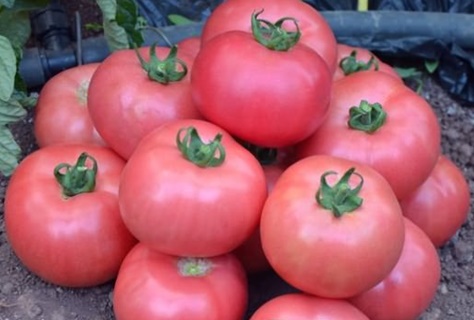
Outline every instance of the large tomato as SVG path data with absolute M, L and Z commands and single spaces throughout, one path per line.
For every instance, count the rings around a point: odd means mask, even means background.
M 206 258 L 196 258 L 176 257 L 160 253 L 149 248 L 140 242 L 132 249 L 123 262 L 115 283 L 113 299 L 114 312 L 117 320 L 146 320 L 150 319 L 189 320 L 209 320 L 213 319 L 238 320 L 242 319 L 246 309 L 247 301 L 247 282 L 244 270 L 237 259 L 233 255 L 229 254 Z
M 430 304 L 436 293 L 440 279 L 441 271 L 440 262 L 436 249 L 424 232 L 408 219 L 405 218 L 405 240 L 403 250 L 400 258 L 396 265 L 390 273 L 385 279 L 369 290 L 348 300 L 366 314 L 370 319 L 383 320 L 409 320 L 418 319 Z
M 350 320 L 368 320 L 370 319 L 353 305 L 344 300 L 332 299 L 323 298 L 302 293 L 290 293 L 278 296 L 268 301 L 258 308 L 251 317 L 250 320 L 271 320 L 280 319 L 303 320 Z
M 141 139 L 148 133 L 160 125 L 170 120 L 181 118 L 200 118 L 199 112 L 195 108 L 191 98 L 189 76 L 192 66 L 193 58 L 189 53 L 179 51 L 176 55 L 169 47 L 156 47 L 155 58 L 150 57 L 153 47 L 138 48 L 138 52 L 146 62 L 142 66 L 135 50 L 122 50 L 114 52 L 104 60 L 94 74 L 90 84 L 88 98 L 88 108 L 93 122 L 97 130 L 110 147 L 127 160 Z M 187 69 L 187 73 L 183 68 L 183 62 Z
M 412 221 L 426 233 L 435 246 L 439 247 L 445 244 L 459 229 L 466 220 L 469 213 L 470 201 L 470 189 L 462 171 L 448 158 L 442 154 L 438 159 L 437 164 L 425 182 L 414 192 L 401 200 L 401 207 L 404 215 Z
M 120 175 L 124 166 L 124 160 L 108 148 L 91 145 L 51 145 L 34 152 L 25 158 L 16 168 L 7 187 L 5 198 L 5 224 L 7 236 L 14 252 L 29 270 L 45 280 L 58 285 L 74 287 L 94 286 L 113 279 L 116 275 L 123 259 L 136 242 L 121 220 L 118 202 L 118 192 Z M 91 156 L 95 159 L 98 168 L 95 168 Z
M 262 34 L 269 28 L 255 12 L 253 16 L 254 34 L 242 31 L 231 31 L 215 36 L 202 47 L 195 59 L 191 79 L 192 95 L 196 106 L 204 117 L 227 130 L 231 134 L 245 141 L 264 147 L 280 147 L 289 146 L 306 138 L 314 132 L 324 119 L 328 110 L 332 80 L 328 67 L 317 53 L 308 47 L 299 43 L 295 31 L 291 41 L 284 37 L 280 37 L 281 28 L 277 27 L 280 31 L 274 33 L 278 41 L 269 40 Z M 286 48 L 267 48 L 277 46 L 283 42 Z M 286 51 L 288 43 L 294 45 Z
M 359 71 L 372 70 L 383 72 L 389 74 L 402 81 L 401 78 L 394 68 L 382 61 L 370 51 L 364 48 L 351 46 L 340 43 L 337 46 L 338 50 L 337 59 L 337 66 L 332 80 L 336 81 L 346 76 Z
M 41 91 L 36 105 L 34 109 L 35 113 L 34 120 L 34 133 L 38 147 L 43 147 L 51 144 L 60 143 L 92 143 L 100 145 L 105 145 L 105 143 L 96 130 L 90 118 L 87 106 L 87 95 L 90 81 L 94 72 L 98 67 L 100 63 L 92 63 L 75 67 L 62 71 L 46 82 Z
M 369 166 L 330 156 L 319 155 L 308 157 L 297 162 L 285 170 L 269 195 L 263 209 L 260 228 L 263 249 L 274 270 L 291 285 L 305 292 L 322 297 L 335 298 L 346 298 L 367 290 L 386 277 L 399 259 L 403 245 L 404 235 L 403 216 L 397 199 L 391 188 L 384 178 Z
M 407 87 L 398 79 L 382 72 L 372 71 L 361 71 L 334 82 L 329 116 L 313 135 L 298 146 L 296 153 L 299 158 L 315 154 L 325 154 L 344 158 L 371 166 L 384 176 L 392 187 L 398 199 L 402 199 L 419 187 L 428 177 L 435 165 L 440 153 L 440 128 L 437 117 L 429 104 L 419 95 Z
M 201 120 L 175 120 L 163 125 L 144 138 L 130 158 L 124 169 L 120 186 L 119 201 L 123 220 L 132 233 L 141 241 L 158 251 L 181 256 L 211 256 L 226 253 L 236 248 L 256 229 L 267 193 L 264 174 L 260 164 L 249 151 L 239 144 L 225 131 L 214 124 Z
M 332 74 L 336 68 L 337 54 L 337 44 L 335 36 L 330 26 L 321 14 L 316 10 L 305 2 L 298 0 L 227 0 L 220 4 L 211 14 L 204 24 L 201 37 L 204 44 L 217 35 L 232 30 L 239 30 L 247 32 L 251 32 L 251 28 L 250 17 L 252 13 L 263 9 L 262 18 L 271 21 L 275 21 L 283 17 L 294 17 L 298 22 L 302 33 L 301 42 L 316 51 L 327 64 Z M 247 61 L 247 57 L 243 56 L 233 61 Z

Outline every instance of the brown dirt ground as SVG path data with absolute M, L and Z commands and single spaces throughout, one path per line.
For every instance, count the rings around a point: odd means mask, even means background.
M 470 184 L 471 192 L 471 211 L 467 221 L 449 243 L 438 250 L 442 266 L 442 276 L 436 297 L 427 311 L 422 315 L 421 320 L 461 320 L 474 319 L 474 267 L 474 221 L 472 196 L 474 188 L 474 146 L 472 138 L 474 134 L 474 105 L 462 105 L 450 97 L 430 77 L 424 80 L 423 95 L 432 106 L 438 116 L 442 129 L 442 151 L 461 168 Z M 114 319 L 112 308 L 113 281 L 101 286 L 84 289 L 70 289 L 49 284 L 41 280 L 24 268 L 11 249 L 6 237 L 3 220 L 3 198 L 8 179 L 2 176 L 0 180 L 0 320 L 25 319 L 71 320 L 76 319 L 99 320 Z M 273 296 L 293 290 L 272 273 L 265 273 L 249 278 L 250 293 L 249 306 L 249 313 L 264 301 Z M 31 115 L 11 128 L 26 155 L 36 148 L 32 131 L 33 121 Z M 84 23 L 96 22 L 100 16 L 91 0 L 66 1 L 68 12 L 81 11 Z

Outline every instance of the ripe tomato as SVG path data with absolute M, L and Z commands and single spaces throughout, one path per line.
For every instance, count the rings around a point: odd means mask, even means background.
M 144 138 L 130 158 L 123 172 L 120 186 L 119 199 L 122 216 L 126 225 L 137 238 L 154 249 L 165 253 L 183 256 L 212 256 L 229 252 L 237 247 L 256 229 L 264 202 L 267 194 L 264 174 L 260 164 L 249 151 L 239 144 L 225 131 L 214 124 L 201 120 L 175 120 L 163 125 Z M 207 157 L 212 163 L 198 163 Z
M 459 229 L 466 220 L 469 213 L 470 201 L 470 191 L 469 186 L 461 170 L 448 158 L 442 154 L 438 159 L 437 163 L 427 180 L 414 192 L 400 201 L 404 216 L 408 218 L 412 221 L 426 233 L 435 246 L 439 247 L 445 244 Z
M 439 283 L 441 271 L 439 258 L 436 249 L 424 232 L 408 219 L 405 218 L 405 240 L 403 250 L 400 258 L 395 267 L 385 279 L 369 290 L 348 300 L 366 314 L 370 319 L 385 320 L 397 319 L 398 320 L 409 320 L 418 319 L 430 304 L 434 297 Z
M 389 65 L 383 62 L 371 52 L 365 48 L 349 46 L 345 44 L 339 43 L 337 46 L 338 50 L 337 59 L 337 66 L 332 80 L 336 81 L 348 75 L 359 71 L 372 70 L 383 72 L 391 75 L 398 79 L 402 82 L 402 80 L 398 73 Z
M 190 54 L 193 58 L 196 56 L 200 49 L 201 45 L 201 37 L 199 36 L 193 36 L 184 39 L 177 43 L 177 45 L 180 51 L 185 51 L 185 52 Z
M 113 279 L 116 275 L 123 259 L 136 242 L 123 223 L 119 214 L 118 195 L 119 180 L 124 164 L 124 160 L 108 148 L 91 145 L 68 145 L 49 145 L 28 155 L 16 168 L 7 187 L 5 199 L 5 225 L 8 239 L 14 252 L 28 269 L 46 281 L 63 286 L 75 287 L 94 286 Z M 92 175 L 91 159 L 82 157 L 75 171 L 76 177 L 69 177 L 72 187 L 63 189 L 55 178 L 54 168 L 61 163 L 74 164 L 83 151 L 96 160 L 98 168 L 94 186 L 89 183 Z M 82 189 L 84 185 L 93 189 Z M 88 166 L 87 172 L 81 169 Z M 58 173 L 64 173 L 64 167 Z M 74 182 L 81 182 L 75 186 Z
M 387 276 L 400 257 L 404 238 L 403 218 L 399 204 L 391 188 L 383 177 L 370 167 L 340 158 L 322 155 L 306 157 L 292 165 L 283 172 L 269 196 L 263 209 L 260 228 L 263 250 L 274 270 L 289 284 L 307 293 L 328 298 L 346 298 L 367 290 Z
M 104 60 L 94 74 L 89 88 L 88 105 L 91 118 L 98 131 L 109 146 L 127 160 L 138 143 L 147 134 L 160 125 L 170 120 L 181 118 L 200 118 L 199 112 L 195 108 L 191 98 L 189 76 L 192 66 L 193 57 L 186 53 L 179 51 L 176 57 L 187 65 L 187 73 L 182 79 L 168 82 L 162 79 L 163 83 L 150 79 L 146 72 L 151 73 L 156 71 L 157 75 L 167 77 L 167 72 L 161 71 L 174 68 L 169 66 L 148 66 L 149 72 L 144 70 L 134 50 L 121 50 L 113 53 Z M 166 47 L 156 47 L 156 56 L 163 61 L 171 53 L 171 49 Z M 149 61 L 151 48 L 138 48 L 138 51 L 145 61 Z M 176 59 L 170 59 L 169 63 L 176 67 L 176 72 L 183 72 L 182 66 L 176 64 Z
M 270 21 L 274 21 L 283 17 L 294 17 L 298 22 L 302 33 L 301 42 L 311 48 L 319 54 L 328 66 L 331 73 L 332 74 L 336 68 L 337 56 L 337 44 L 335 36 L 330 26 L 322 15 L 316 10 L 305 2 L 297 0 L 228 0 L 218 5 L 205 22 L 203 28 L 201 36 L 202 42 L 204 44 L 217 35 L 232 30 L 239 30 L 247 32 L 251 32 L 251 28 L 250 17 L 252 13 L 263 9 L 262 18 Z M 249 58 L 243 56 L 232 61 L 243 61 L 247 62 Z
M 117 320 L 155 319 L 192 320 L 206 320 L 215 319 L 238 320 L 242 319 L 246 309 L 247 299 L 247 285 L 245 273 L 239 262 L 233 255 L 229 254 L 207 258 L 189 258 L 166 255 L 153 250 L 142 243 L 138 243 L 130 252 L 124 260 L 115 283 L 113 302 L 114 310 Z
M 301 293 L 291 293 L 278 296 L 268 301 L 258 308 L 249 320 L 269 320 L 280 319 L 303 320 L 316 320 L 320 319 L 329 320 L 340 320 L 344 319 L 357 320 L 370 320 L 363 313 L 350 303 L 344 300 L 322 298 Z
M 192 95 L 196 106 L 204 117 L 225 129 L 234 136 L 256 145 L 267 147 L 282 147 L 289 146 L 306 138 L 315 131 L 325 118 L 328 110 L 332 80 L 328 67 L 317 53 L 308 47 L 297 42 L 289 51 L 273 50 L 258 42 L 251 33 L 240 31 L 230 31 L 214 37 L 202 47 L 195 59 L 191 80 Z M 255 13 L 254 17 L 255 25 L 262 23 Z M 245 61 L 245 63 L 235 63 L 238 61 Z
M 301 158 L 313 154 L 325 154 L 344 158 L 371 166 L 384 176 L 392 187 L 398 199 L 402 199 L 419 187 L 427 178 L 434 167 L 440 153 L 440 127 L 437 118 L 429 103 L 394 77 L 381 72 L 371 71 L 362 71 L 334 82 L 329 115 L 315 133 L 296 148 L 297 157 Z
M 105 143 L 96 130 L 90 118 L 87 106 L 87 95 L 89 84 L 93 74 L 99 65 L 99 63 L 93 63 L 79 66 L 65 70 L 51 78 L 42 88 L 36 105 L 34 110 L 35 114 L 34 119 L 34 133 L 38 147 L 43 147 L 51 144 L 62 143 L 91 143 L 101 145 L 105 145 Z

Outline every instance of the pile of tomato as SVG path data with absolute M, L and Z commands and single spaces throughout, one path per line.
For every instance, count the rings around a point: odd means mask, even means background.
M 245 315 L 248 297 L 247 275 L 273 270 L 298 293 L 282 294 L 261 305 L 251 316 L 252 320 L 287 319 L 416 319 L 432 303 L 440 278 L 440 265 L 437 249 L 446 243 L 464 223 L 469 210 L 469 189 L 461 170 L 441 152 L 439 122 L 427 101 L 403 83 L 395 71 L 368 51 L 337 43 L 334 33 L 318 11 L 300 0 L 227 0 L 214 10 L 206 22 L 200 37 L 189 38 L 171 47 L 152 47 L 115 51 L 101 63 L 78 66 L 56 75 L 43 87 L 35 110 L 34 131 L 39 148 L 24 159 L 12 175 L 5 197 L 6 234 L 15 253 L 29 270 L 46 281 L 68 287 L 94 286 L 114 279 L 113 307 L 117 319 L 175 319 L 238 320 Z

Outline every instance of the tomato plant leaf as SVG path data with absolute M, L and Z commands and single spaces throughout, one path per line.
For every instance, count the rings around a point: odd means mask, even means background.
M 21 150 L 9 129 L 5 126 L 0 126 L 0 155 L 1 153 L 0 162 L 0 171 L 3 175 L 8 176 L 10 175 L 18 164 L 18 160 L 21 154 Z
M 143 44 L 144 40 L 143 36 L 140 30 L 142 26 L 144 20 L 139 19 L 138 8 L 134 0 L 118 0 L 117 5 L 116 20 L 119 25 L 123 27 L 129 38 L 131 45 L 135 47 L 139 47 Z
M 3 6 L 9 8 L 11 8 L 13 5 L 15 1 L 16 0 L 0 0 L 0 9 Z
M 15 11 L 29 11 L 45 7 L 46 6 L 52 1 L 49 0 L 18 0 L 14 1 L 11 2 L 14 2 L 14 6 L 11 8 Z
M 433 74 L 435 72 L 439 65 L 439 60 L 434 60 L 430 61 L 426 60 L 424 62 L 425 69 L 426 69 L 428 73 Z
M 170 22 L 174 25 L 186 25 L 194 23 L 195 22 L 181 15 L 177 14 L 169 14 L 167 17 Z
M 29 17 L 28 11 L 21 11 L 5 10 L 0 13 L 0 35 L 2 35 L 9 39 L 13 48 L 18 49 L 23 48 L 29 37 L 31 32 Z
M 117 8 L 117 0 L 97 0 L 97 3 L 102 12 L 103 20 L 104 35 L 106 39 L 109 49 L 113 51 L 129 48 L 128 37 L 126 32 L 124 28 L 118 24 L 116 20 Z
M 22 107 L 18 101 L 14 99 L 10 99 L 9 101 L 0 100 L 0 126 L 4 126 L 11 123 L 21 120 L 26 114 L 26 110 Z
M 5 101 L 9 100 L 14 88 L 15 79 L 16 71 L 17 71 L 16 64 L 17 61 L 14 49 L 13 48 L 9 39 L 4 36 L 0 35 L 0 55 L 3 59 L 0 59 L 0 99 Z

